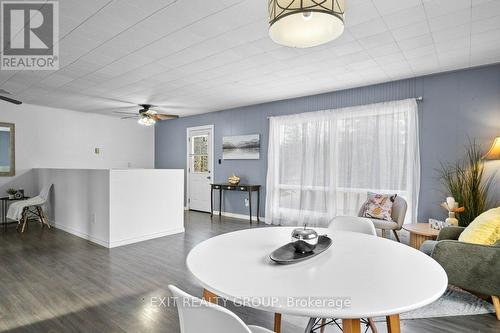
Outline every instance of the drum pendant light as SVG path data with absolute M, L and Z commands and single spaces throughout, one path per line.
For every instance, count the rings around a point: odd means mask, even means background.
M 269 33 L 272 40 L 277 43 L 285 46 L 303 48 L 317 46 L 333 40 L 339 37 L 344 32 L 344 0 L 269 0 Z

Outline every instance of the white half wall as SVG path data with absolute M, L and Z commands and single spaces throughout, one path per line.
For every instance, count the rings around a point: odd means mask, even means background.
M 46 210 L 51 224 L 60 229 L 108 248 L 109 242 L 109 170 L 69 169 L 34 169 L 35 188 L 37 193 L 46 185 L 53 184 Z
M 60 229 L 103 246 L 111 248 L 177 233 L 184 232 L 184 170 L 174 170 L 142 169 L 138 170 L 58 169 L 35 169 L 33 172 L 35 180 L 35 187 L 37 194 L 45 185 L 54 184 L 50 195 L 47 209 L 50 223 Z
M 123 120 L 108 116 L 38 106 L 27 104 L 17 106 L 6 102 L 1 102 L 0 111 L 0 122 L 14 123 L 16 128 L 16 177 L 0 177 L 0 193 L 4 193 L 7 187 L 24 188 L 28 194 L 34 195 L 34 179 L 31 170 L 35 168 L 109 169 L 114 168 L 154 168 L 154 128 L 150 127 L 139 126 L 134 120 Z M 101 154 L 94 154 L 94 148 L 100 148 Z
M 110 228 L 109 247 L 119 246 L 177 233 L 184 232 L 184 170 L 160 170 L 110 170 Z

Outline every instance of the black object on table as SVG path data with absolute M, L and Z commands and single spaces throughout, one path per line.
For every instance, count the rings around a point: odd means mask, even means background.
M 214 191 L 219 189 L 219 216 L 223 215 L 222 214 L 222 203 L 223 191 L 235 191 L 246 192 L 248 193 L 249 207 L 249 215 L 250 223 L 252 223 L 252 192 L 257 192 L 257 222 L 260 222 L 259 216 L 260 214 L 260 185 L 255 185 L 241 184 L 237 185 L 225 184 L 211 184 L 211 218 L 213 217 L 214 199 Z
M 8 202 L 13 201 L 19 201 L 26 200 L 30 198 L 25 196 L 26 197 L 20 198 L 15 199 L 17 198 L 12 199 L 8 197 L 1 197 L 0 199 L 1 203 L 1 207 L 2 223 L 4 227 L 4 231 L 6 231 L 7 227 L 7 219 L 6 215 L 7 215 Z

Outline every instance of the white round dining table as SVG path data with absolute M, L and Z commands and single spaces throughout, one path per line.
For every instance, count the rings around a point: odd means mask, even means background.
M 359 319 L 386 315 L 388 331 L 392 333 L 400 331 L 399 314 L 422 307 L 435 301 L 445 292 L 448 282 L 447 275 L 441 266 L 429 256 L 408 246 L 388 239 L 357 233 L 341 231 L 332 232 L 325 228 L 314 228 L 320 234 L 327 234 L 334 242 L 325 252 L 304 261 L 287 265 L 276 264 L 268 258 L 271 252 L 290 241 L 293 227 L 266 227 L 239 231 L 223 234 L 204 241 L 193 248 L 187 258 L 188 269 L 205 289 L 204 297 L 209 299 L 215 295 L 231 301 L 278 314 L 289 314 L 311 318 L 305 332 L 309 332 L 315 318 L 336 318 L 343 319 L 344 332 L 359 332 Z M 275 331 L 280 331 L 280 324 L 275 324 Z

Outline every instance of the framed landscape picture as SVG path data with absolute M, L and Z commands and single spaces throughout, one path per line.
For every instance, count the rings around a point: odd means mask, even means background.
M 228 136 L 223 137 L 223 159 L 227 160 L 234 159 L 260 159 L 260 134 L 254 134 L 252 135 Z

